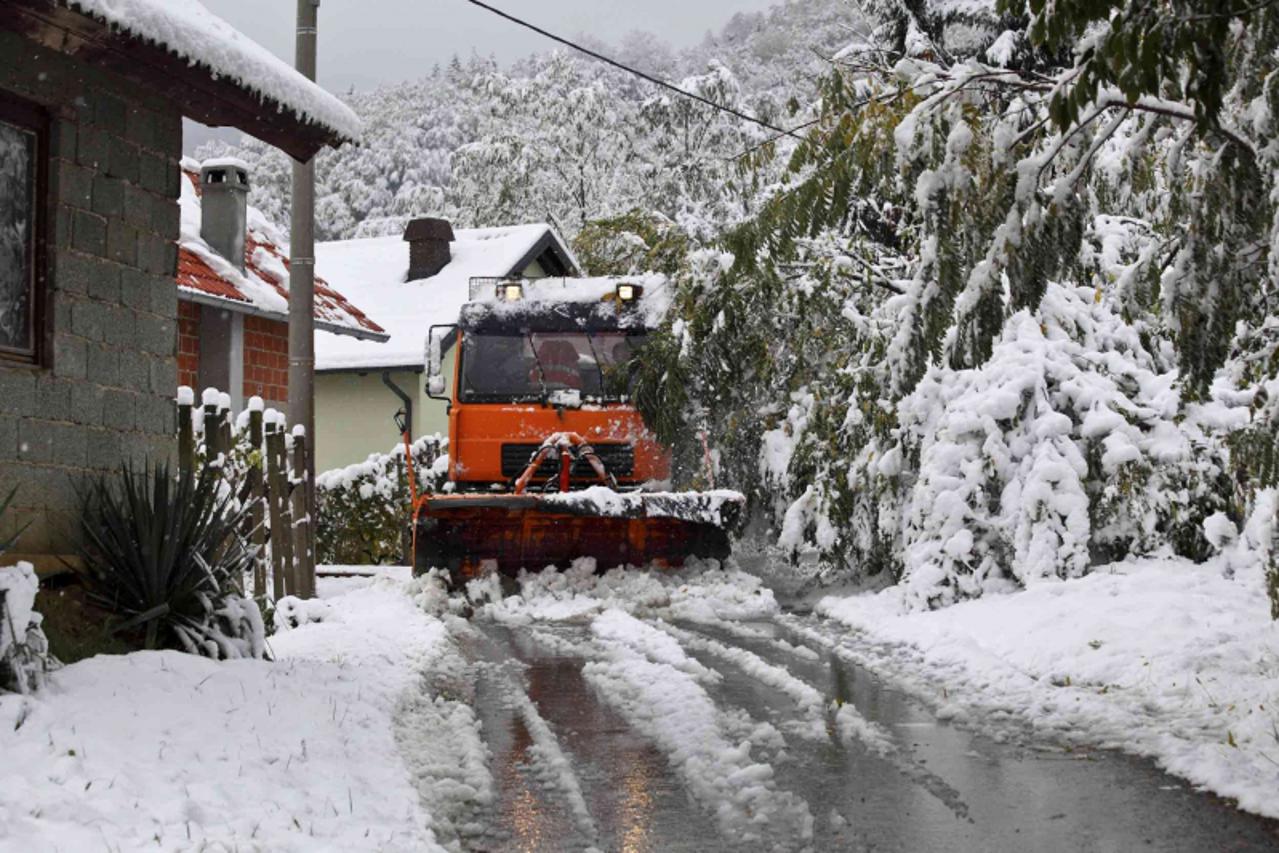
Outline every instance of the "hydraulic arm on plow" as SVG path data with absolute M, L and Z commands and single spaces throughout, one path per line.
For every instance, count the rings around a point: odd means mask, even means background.
M 415 572 L 446 568 L 455 581 L 488 566 L 509 574 L 593 556 L 601 567 L 655 563 L 677 567 L 689 556 L 723 558 L 729 554 L 729 533 L 740 517 L 745 498 L 732 491 L 672 492 L 663 488 L 670 475 L 670 451 L 658 443 L 630 401 L 630 379 L 634 359 L 641 356 L 646 332 L 638 285 L 622 284 L 592 298 L 581 280 L 570 284 L 501 282 L 481 288 L 463 308 L 457 326 L 432 328 L 428 360 L 428 392 L 449 404 L 449 482 L 441 492 L 420 493 L 410 457 Z M 451 388 L 445 398 L 444 342 L 452 342 Z M 400 423 L 410 458 L 408 424 Z

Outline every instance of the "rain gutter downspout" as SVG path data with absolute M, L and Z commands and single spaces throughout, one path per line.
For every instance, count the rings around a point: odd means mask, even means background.
M 406 417 L 407 430 L 409 434 L 410 446 L 412 441 L 413 409 L 412 400 L 409 395 L 392 381 L 389 370 L 384 370 L 380 373 L 383 384 L 395 394 L 402 402 Z

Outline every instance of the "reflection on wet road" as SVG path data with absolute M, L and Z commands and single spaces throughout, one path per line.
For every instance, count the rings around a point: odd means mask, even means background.
M 656 619 L 645 623 L 665 630 L 706 673 L 698 682 L 723 715 L 726 736 L 734 743 L 750 740 L 750 760 L 770 768 L 777 792 L 798 798 L 813 816 L 811 838 L 759 828 L 762 837 L 748 843 L 724 836 L 714 803 L 698 802 L 689 792 L 687 768 L 629 723 L 617 702 L 582 675 L 587 660 L 608 653 L 593 641 L 585 624 L 509 628 L 479 620 L 461 636 L 467 655 L 477 663 L 474 702 L 489 750 L 496 797 L 488 813 L 475 816 L 487 831 L 464 841 L 464 849 L 494 851 L 627 851 L 810 850 L 891 851 L 1229 851 L 1279 850 L 1277 825 L 1241 812 L 1162 773 L 1147 762 L 1108 751 L 1072 751 L 1019 736 L 1003 743 L 940 720 L 917 702 L 839 654 L 840 637 L 819 643 L 820 622 L 788 616 L 778 622 L 667 626 Z
M 589 688 L 582 676 L 582 659 L 533 641 L 521 630 L 485 624 L 467 643 L 467 652 L 481 662 L 475 700 L 491 752 L 498 795 L 490 821 L 491 833 L 469 845 L 471 850 L 564 851 L 595 849 L 630 853 L 718 850 L 722 843 L 710 819 L 686 794 L 663 756 L 652 744 L 635 732 Z M 538 753 L 525 720 L 513 709 L 521 690 L 553 729 L 560 749 L 567 759 L 597 831 L 594 837 L 582 831 L 562 797 L 556 773 Z M 581 626 L 552 633 L 579 640 L 585 635 Z

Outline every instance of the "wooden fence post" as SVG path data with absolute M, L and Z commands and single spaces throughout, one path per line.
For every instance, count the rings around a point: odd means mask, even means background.
M 194 435 L 193 410 L 194 402 L 192 398 L 180 394 L 178 401 L 178 451 L 179 471 L 185 475 L 193 474 L 195 466 L 195 439 Z
M 220 404 L 219 435 L 219 447 L 223 453 L 229 457 L 234 447 L 233 432 L 232 427 L 234 416 L 229 406 L 223 408 Z
M 218 424 L 219 412 L 217 404 L 208 402 L 208 395 L 206 394 L 203 409 L 203 419 L 202 430 L 205 444 L 206 464 L 213 461 L 221 451 L 218 446 L 221 435 L 221 431 Z
M 287 462 L 285 448 L 285 436 L 280 424 L 274 423 L 266 430 L 267 460 L 267 481 L 274 598 L 278 599 L 296 593 L 296 589 L 286 584 L 286 577 L 290 580 L 294 561 L 293 556 L 291 522 L 288 504 Z
M 290 480 L 293 527 L 293 549 L 295 561 L 295 574 L 297 593 L 300 597 L 309 598 L 314 596 L 314 561 L 309 544 L 311 523 L 308 513 L 310 483 L 307 476 L 307 448 L 305 432 L 296 428 L 292 436 L 292 476 Z
M 255 550 L 253 577 L 254 581 L 254 595 L 259 597 L 267 595 L 266 570 L 266 526 L 263 431 L 263 411 L 259 408 L 251 408 L 249 415 L 249 433 L 250 451 L 247 484 L 249 498 L 251 505 L 249 516 L 252 527 L 251 542 Z

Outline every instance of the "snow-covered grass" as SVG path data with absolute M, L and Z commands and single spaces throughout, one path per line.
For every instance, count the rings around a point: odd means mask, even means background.
M 108 849 L 416 850 L 440 848 L 396 742 L 393 719 L 402 697 L 418 685 L 424 671 L 453 650 L 445 626 L 416 605 L 404 581 L 385 577 L 348 584 L 328 601 L 324 618 L 270 638 L 276 662 L 245 660 L 221 662 L 170 651 L 94 657 L 61 669 L 36 696 L 0 696 L 0 850 L 69 850 Z
M 891 674 L 937 705 L 942 717 L 965 718 L 978 725 L 1016 717 L 1027 721 L 1040 734 L 1149 755 L 1168 770 L 1218 794 L 1236 799 L 1244 809 L 1279 818 L 1279 625 L 1271 620 L 1260 566 L 1233 553 L 1199 565 L 1175 558 L 1135 560 L 1103 567 L 1088 576 L 1007 595 L 992 595 L 932 612 L 908 612 L 907 589 L 892 588 L 876 594 L 822 599 L 817 612 L 857 632 L 859 643 L 839 645 L 840 652 Z

